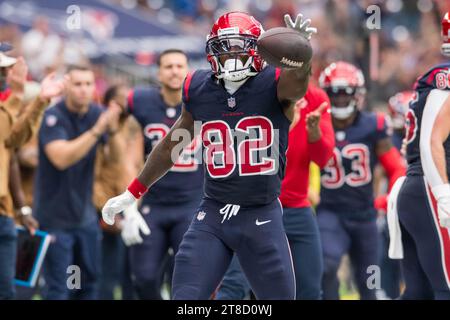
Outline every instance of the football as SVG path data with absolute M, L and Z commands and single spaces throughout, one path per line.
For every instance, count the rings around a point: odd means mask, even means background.
M 312 48 L 309 41 L 305 38 L 297 31 L 293 29 L 284 27 L 277 27 L 268 30 L 260 36 L 257 42 L 257 49 L 261 57 L 269 64 L 276 67 L 289 68 L 299 68 L 310 61 L 312 57 Z

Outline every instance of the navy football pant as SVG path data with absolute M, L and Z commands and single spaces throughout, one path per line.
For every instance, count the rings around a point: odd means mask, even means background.
M 401 263 L 406 287 L 401 299 L 450 299 L 450 283 L 449 279 L 450 267 L 450 239 L 448 229 L 440 227 L 438 219 L 436 202 L 430 190 L 426 185 L 423 176 L 408 176 L 403 185 L 398 196 L 398 212 L 401 225 L 404 254 L 404 258 Z
M 353 269 L 355 279 L 361 299 L 365 300 L 376 299 L 375 290 L 368 288 L 367 283 L 368 278 L 371 274 L 368 271 L 368 267 L 378 263 L 378 233 L 374 214 L 372 219 L 365 219 L 357 220 L 344 217 L 345 213 L 337 213 L 323 208 L 319 208 L 317 216 L 322 243 L 324 263 L 324 272 L 322 281 L 323 299 L 330 300 L 339 300 L 339 282 L 337 277 L 337 273 L 342 257 L 347 253 L 349 254 Z
M 296 296 L 298 300 L 314 300 L 321 299 L 321 283 L 323 271 L 323 260 L 321 243 L 317 220 L 311 207 L 304 208 L 284 208 L 283 220 L 288 240 L 291 248 L 294 265 L 297 291 Z
M 321 298 L 321 282 L 323 270 L 323 262 L 319 231 L 314 213 L 311 207 L 305 208 L 283 208 L 283 221 L 292 254 L 296 281 L 296 299 L 301 300 L 316 300 Z M 231 265 L 227 271 L 221 284 L 216 298 L 220 300 L 240 300 L 249 294 L 250 287 L 240 269 L 237 259 L 233 258 Z
M 140 235 L 143 237 L 143 243 L 131 246 L 129 252 L 131 270 L 135 288 L 139 298 L 149 300 L 158 300 L 162 299 L 160 293 L 161 275 L 163 271 L 164 263 L 164 259 L 170 247 L 176 253 L 180 243 L 191 222 L 193 214 L 198 206 L 199 200 L 171 206 L 165 205 L 153 205 L 147 209 L 143 206 L 140 210 L 145 213 L 149 208 L 149 213 L 143 215 L 151 231 L 149 236 Z
M 185 235 L 175 258 L 175 265 L 172 290 L 174 299 L 209 299 L 219 284 L 225 273 L 235 252 L 255 295 L 259 299 L 295 299 L 295 279 L 290 251 L 282 220 L 282 209 L 278 199 L 264 206 L 241 208 L 228 219 L 220 211 L 224 212 L 226 205 L 207 198 L 201 204 L 188 230 Z
M 99 275 L 101 268 L 101 232 L 98 223 L 90 223 L 88 225 L 68 230 L 58 229 L 51 229 L 47 230 L 53 237 L 46 256 L 43 270 L 46 283 L 46 289 L 45 298 L 49 300 L 64 300 L 69 299 L 90 300 L 98 298 L 98 289 Z M 81 278 L 80 289 L 74 288 L 68 288 L 68 284 L 76 284 L 75 276 L 77 275 L 76 271 L 67 268 L 71 265 L 75 265 L 79 267 L 80 274 Z

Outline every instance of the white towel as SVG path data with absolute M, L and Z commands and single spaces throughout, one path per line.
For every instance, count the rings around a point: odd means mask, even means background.
M 388 254 L 389 258 L 394 259 L 403 259 L 403 248 L 401 236 L 401 232 L 397 209 L 397 200 L 398 194 L 404 182 L 406 177 L 404 176 L 397 179 L 392 188 L 389 194 L 388 198 L 387 219 L 390 241 Z

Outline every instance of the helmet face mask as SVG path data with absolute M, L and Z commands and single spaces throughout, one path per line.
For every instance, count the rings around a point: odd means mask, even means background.
M 326 91 L 330 99 L 331 105 L 331 112 L 333 117 L 339 120 L 344 120 L 348 118 L 354 114 L 357 110 L 358 102 L 357 92 L 357 88 L 353 87 L 333 87 L 328 87 Z
M 233 81 L 240 81 L 249 76 L 256 74 L 252 67 L 256 50 L 256 43 L 257 39 L 255 37 L 246 35 L 232 35 L 230 36 L 222 37 L 218 36 L 208 40 L 206 46 L 206 51 L 208 56 L 208 60 L 215 60 L 214 64 L 218 67 L 215 71 L 217 78 Z
M 239 54 L 237 53 L 246 54 L 252 49 L 255 50 L 256 46 L 256 41 L 255 37 L 246 35 L 234 35 L 230 36 L 224 37 L 217 36 L 208 40 L 206 46 L 207 54 L 219 55 L 230 54 Z
M 442 20 L 441 33 L 443 43 L 441 47 L 442 54 L 446 56 L 450 56 L 450 12 L 447 12 L 445 16 L 444 16 Z
M 207 38 L 206 48 L 207 58 L 212 70 L 218 79 L 222 79 L 232 81 L 241 81 L 250 76 L 254 76 L 263 69 L 264 62 L 257 52 L 256 43 L 259 36 L 263 31 L 261 24 L 248 14 L 241 12 L 230 12 L 220 17 L 213 26 L 211 31 Z

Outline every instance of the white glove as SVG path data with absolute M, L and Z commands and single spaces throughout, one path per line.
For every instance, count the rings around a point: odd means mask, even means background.
M 287 27 L 296 30 L 302 34 L 307 40 L 311 39 L 312 35 L 317 33 L 317 29 L 313 27 L 310 27 L 311 23 L 311 19 L 307 19 L 303 21 L 303 16 L 302 14 L 298 14 L 296 18 L 295 22 L 293 22 L 289 14 L 285 14 L 284 19 L 286 26 Z
M 137 201 L 133 204 L 124 211 L 124 215 L 123 228 L 121 234 L 121 236 L 126 246 L 129 246 L 142 243 L 143 240 L 140 234 L 140 231 L 145 235 L 149 236 L 151 232 L 147 224 L 142 216 L 138 210 L 137 205 Z
M 114 219 L 115 215 L 123 211 L 136 202 L 137 199 L 134 197 L 132 193 L 127 190 L 125 192 L 115 197 L 108 200 L 102 209 L 102 217 L 105 222 L 109 225 L 114 225 Z
M 450 184 L 442 184 L 444 185 L 439 185 L 432 188 L 433 195 L 437 200 L 438 212 L 438 216 L 441 227 L 450 228 Z

